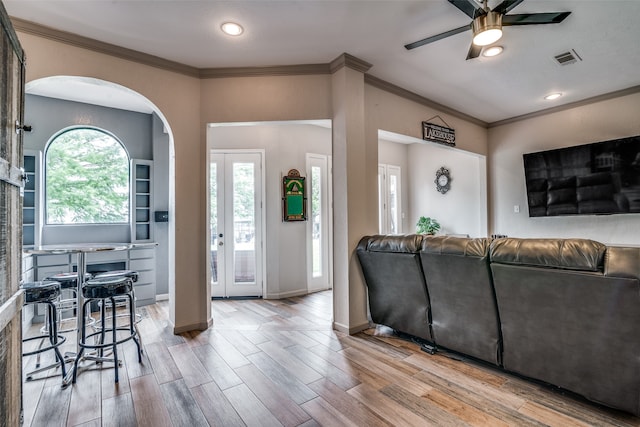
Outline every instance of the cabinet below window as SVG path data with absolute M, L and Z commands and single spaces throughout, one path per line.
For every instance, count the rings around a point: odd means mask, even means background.
M 135 293 L 138 307 L 155 303 L 156 295 L 155 248 L 135 248 L 125 251 L 113 251 L 88 253 L 86 259 L 88 272 L 98 272 L 121 269 L 135 270 L 139 273 L 138 280 L 134 285 Z M 32 277 L 36 280 L 42 280 L 52 275 L 59 273 L 77 271 L 77 254 L 61 254 L 59 255 L 32 255 Z M 43 321 L 44 308 L 38 308 L 34 321 Z

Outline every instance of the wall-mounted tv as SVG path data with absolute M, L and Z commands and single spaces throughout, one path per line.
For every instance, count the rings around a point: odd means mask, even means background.
M 570 215 L 586 215 L 640 213 L 640 136 L 625 138 L 553 150 L 524 154 L 524 167 L 530 217 Z

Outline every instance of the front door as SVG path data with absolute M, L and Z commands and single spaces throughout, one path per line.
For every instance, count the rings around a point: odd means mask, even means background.
M 209 192 L 210 278 L 212 297 L 263 296 L 262 242 L 262 161 L 263 157 L 261 152 L 222 152 L 211 149 L 209 163 Z

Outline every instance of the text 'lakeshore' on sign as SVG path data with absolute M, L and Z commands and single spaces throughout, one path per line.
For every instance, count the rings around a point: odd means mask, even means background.
M 423 128 L 423 140 L 444 144 L 450 146 L 455 146 L 455 131 L 454 129 L 438 125 L 426 122 L 422 122 Z

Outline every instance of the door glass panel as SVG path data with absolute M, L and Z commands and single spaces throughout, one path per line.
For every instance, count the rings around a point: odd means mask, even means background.
M 318 277 L 322 276 L 322 231 L 322 207 L 321 168 L 315 166 L 311 168 L 311 193 L 312 197 L 311 204 L 312 232 L 312 277 Z
M 379 234 L 386 234 L 385 216 L 386 212 L 385 206 L 386 200 L 386 193 L 384 183 L 385 170 L 384 166 L 378 166 L 378 190 L 379 212 Z
M 234 227 L 234 251 L 233 255 L 234 263 L 234 283 L 250 283 L 255 282 L 255 241 L 255 211 L 255 172 L 253 163 L 233 163 L 233 205 Z
M 392 234 L 398 234 L 398 225 L 397 221 L 398 215 L 397 180 L 397 176 L 389 173 L 389 224 L 390 228 L 389 232 Z
M 218 171 L 216 162 L 210 162 L 210 181 L 209 185 L 210 189 L 210 210 L 211 254 L 211 280 L 212 284 L 218 284 L 218 252 L 217 250 L 219 241 L 218 240 L 218 185 L 217 181 Z

